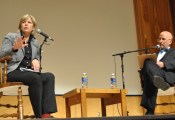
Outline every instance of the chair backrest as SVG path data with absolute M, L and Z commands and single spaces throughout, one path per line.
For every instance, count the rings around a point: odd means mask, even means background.
M 147 58 L 154 60 L 155 62 L 157 58 L 156 54 L 141 54 L 143 55 L 138 55 L 138 60 L 139 66 L 142 70 L 145 59 L 149 59 Z
M 0 66 L 0 84 L 6 83 L 7 81 L 7 62 L 12 59 L 11 56 L 7 56 L 0 58 L 1 65 Z

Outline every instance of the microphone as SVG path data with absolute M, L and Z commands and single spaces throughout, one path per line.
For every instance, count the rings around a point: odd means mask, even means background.
M 158 43 L 157 45 L 152 48 L 158 48 L 156 49 L 160 48 L 160 46 Z
M 160 47 L 160 45 L 158 44 L 152 47 L 140 49 L 142 50 L 146 50 L 147 51 L 151 49 L 159 49 Z
M 45 33 L 40 30 L 41 29 L 36 29 L 36 32 L 40 34 L 46 38 L 48 38 L 53 41 L 55 41 Z

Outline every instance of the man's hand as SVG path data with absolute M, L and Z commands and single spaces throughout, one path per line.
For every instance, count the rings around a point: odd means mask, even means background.
M 164 63 L 160 61 L 157 61 L 157 65 L 161 68 L 164 68 Z

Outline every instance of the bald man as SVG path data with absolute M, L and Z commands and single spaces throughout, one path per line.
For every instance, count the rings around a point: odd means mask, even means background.
M 175 83 L 175 49 L 169 47 L 172 43 L 173 37 L 171 33 L 167 31 L 162 31 L 164 32 L 161 32 L 157 41 L 160 46 L 160 50 L 158 54 L 157 55 L 157 62 L 156 62 L 151 59 L 146 59 L 144 62 L 144 66 L 142 70 L 143 80 L 143 91 L 141 103 L 140 105 L 146 109 L 147 109 L 147 113 L 146 111 L 145 115 L 154 115 L 154 112 L 156 104 L 157 93 L 159 88 L 165 91 L 166 90 L 172 85 Z

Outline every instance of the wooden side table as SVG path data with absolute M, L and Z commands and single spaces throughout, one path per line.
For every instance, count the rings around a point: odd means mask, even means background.
M 106 116 L 106 106 L 109 105 L 115 104 L 117 103 L 121 103 L 121 108 L 122 114 L 123 116 L 127 116 L 126 98 L 127 89 L 105 89 L 85 88 L 87 89 L 80 88 L 76 88 L 64 94 L 63 97 L 65 98 L 66 102 L 66 117 L 71 117 L 71 110 L 70 108 L 72 105 L 79 104 L 81 105 L 81 117 L 87 117 L 87 105 L 86 98 L 99 98 L 101 99 L 102 111 L 102 116 Z

